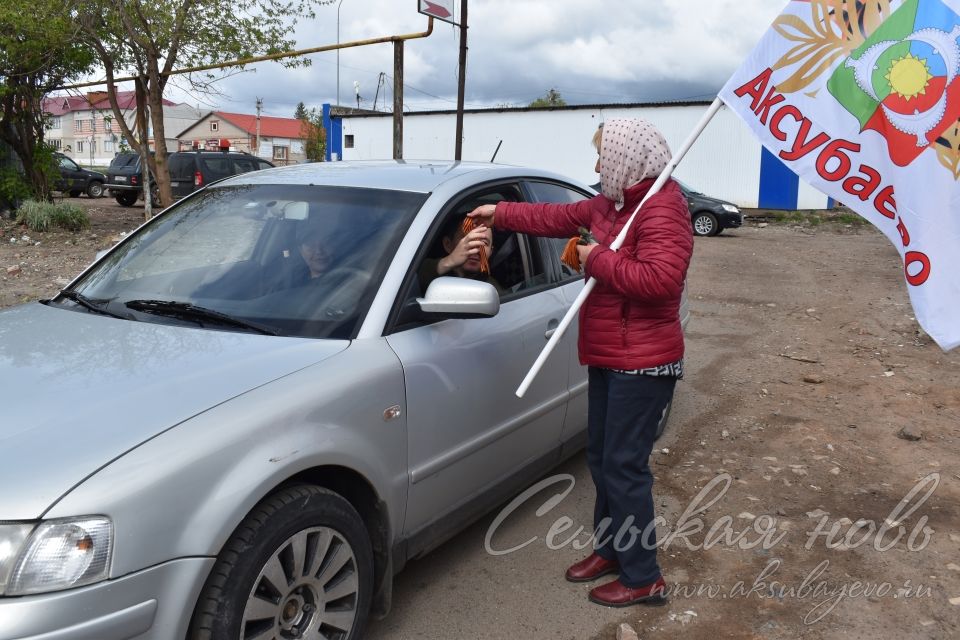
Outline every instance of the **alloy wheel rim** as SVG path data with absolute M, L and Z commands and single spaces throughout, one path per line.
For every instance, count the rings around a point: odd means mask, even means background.
M 355 625 L 360 588 L 357 561 L 352 548 L 342 535 L 328 527 L 315 527 L 297 532 L 278 547 L 263 566 L 255 581 L 244 607 L 239 634 L 239 640 L 346 640 Z
M 711 231 L 713 227 L 712 221 L 708 217 L 704 216 L 701 216 L 696 219 L 695 223 L 695 227 L 698 233 L 705 235 Z

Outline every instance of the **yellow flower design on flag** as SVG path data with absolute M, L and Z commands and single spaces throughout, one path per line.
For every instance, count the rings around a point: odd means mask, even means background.
M 908 53 L 904 56 L 892 61 L 889 72 L 884 76 L 894 93 L 908 100 L 925 94 L 929 82 L 933 77 L 925 60 Z

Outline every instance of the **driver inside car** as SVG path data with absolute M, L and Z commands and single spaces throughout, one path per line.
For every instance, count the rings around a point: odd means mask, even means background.
M 299 253 L 306 268 L 300 270 L 302 274 L 300 278 L 303 282 L 319 277 L 329 270 L 332 262 L 330 252 L 327 246 L 329 239 L 325 237 L 323 226 L 316 223 L 303 223 L 297 234 L 297 244 Z
M 463 218 L 454 215 L 447 222 L 441 233 L 441 243 L 444 255 L 438 259 L 425 259 L 418 273 L 422 289 L 425 292 L 431 282 L 441 276 L 463 277 L 490 283 L 502 294 L 502 289 L 499 283 L 481 266 L 486 262 L 481 259 L 481 251 L 485 252 L 488 259 L 493 251 L 493 231 L 488 227 L 480 225 L 466 234 L 462 231 Z

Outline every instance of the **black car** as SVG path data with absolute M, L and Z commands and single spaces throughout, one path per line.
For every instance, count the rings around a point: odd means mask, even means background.
M 713 236 L 728 228 L 736 228 L 741 226 L 743 222 L 743 215 L 737 206 L 726 201 L 704 195 L 683 182 L 677 181 L 687 199 L 692 221 L 694 234 L 700 236 Z
M 181 198 L 212 182 L 234 175 L 274 167 L 272 163 L 243 152 L 199 151 L 170 152 L 167 159 L 169 170 L 172 190 L 174 198 Z M 139 155 L 134 153 L 122 153 L 115 158 L 108 171 L 108 185 L 117 202 L 125 206 L 132 206 L 142 194 L 142 175 Z
M 142 179 L 139 154 L 132 152 L 123 152 L 116 155 L 108 168 L 106 185 L 112 195 L 118 203 L 124 206 L 131 206 L 135 204 L 142 191 Z
M 234 175 L 275 167 L 272 163 L 243 152 L 193 151 L 171 153 L 168 162 L 172 189 L 174 197 L 183 197 L 212 182 Z
M 74 160 L 60 153 L 55 153 L 54 156 L 58 164 L 59 176 L 55 181 L 54 188 L 73 197 L 79 197 L 83 192 L 92 198 L 102 197 L 107 177 L 102 173 L 81 168 Z

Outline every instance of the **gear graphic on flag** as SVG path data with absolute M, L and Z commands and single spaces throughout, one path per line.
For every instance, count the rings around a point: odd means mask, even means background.
M 889 108 L 877 94 L 874 85 L 874 75 L 879 69 L 878 61 L 890 48 L 903 42 L 918 42 L 931 46 L 934 54 L 942 59 L 946 70 L 946 88 L 950 85 L 960 72 L 960 46 L 956 43 L 960 35 L 960 25 L 954 27 L 950 33 L 934 28 L 927 28 L 916 31 L 902 40 L 885 40 L 870 46 L 859 59 L 848 58 L 843 65 L 854 70 L 855 81 L 862 91 L 879 103 L 887 119 L 893 127 L 905 134 L 916 136 L 916 147 L 925 147 L 929 145 L 928 134 L 936 128 L 943 118 L 947 107 L 947 93 L 945 89 L 940 97 L 934 105 L 922 111 L 918 109 L 912 114 L 899 113 Z

